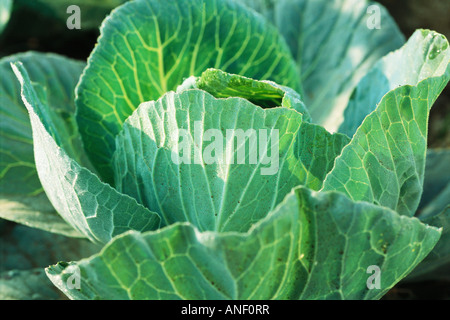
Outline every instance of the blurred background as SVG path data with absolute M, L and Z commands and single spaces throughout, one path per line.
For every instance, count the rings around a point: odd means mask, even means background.
M 66 8 L 81 1 L 61 0 L 14 0 L 11 18 L 6 28 L 0 37 L 0 57 L 31 50 L 46 52 L 53 52 L 77 59 L 86 60 L 95 45 L 99 33 L 98 29 L 105 16 L 114 8 L 128 0 L 84 0 L 80 6 L 82 14 L 82 30 L 69 30 L 66 26 L 67 15 Z M 450 0 L 380 0 L 379 2 L 385 6 L 397 22 L 405 37 L 409 38 L 416 29 L 420 28 L 431 29 L 443 34 L 450 40 Z M 429 147 L 436 148 L 450 148 L 450 86 L 447 87 L 438 99 L 431 112 L 429 130 Z M 423 281 L 415 283 L 401 282 L 382 299 L 450 299 L 450 281 Z

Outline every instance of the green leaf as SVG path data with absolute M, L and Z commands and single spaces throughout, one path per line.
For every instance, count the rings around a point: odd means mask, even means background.
M 0 247 L 0 299 L 38 300 L 45 299 L 60 299 L 64 297 L 51 283 L 45 273 L 44 268 L 58 260 L 76 260 L 86 256 L 94 254 L 98 252 L 101 248 L 85 240 L 73 239 L 16 224 L 8 223 L 1 231 L 2 244 Z
M 344 114 L 344 121 L 339 128 L 339 132 L 344 133 L 351 137 L 356 131 L 363 121 L 365 117 L 375 109 L 377 104 L 387 92 L 403 85 L 416 85 L 420 82 L 430 77 L 439 76 L 444 73 L 447 66 L 446 59 L 448 59 L 448 55 L 438 53 L 447 49 L 448 43 L 444 36 L 435 32 L 427 30 L 417 30 L 402 48 L 382 58 L 360 82 L 353 93 Z
M 421 219 L 426 219 L 435 216 L 443 211 L 446 207 L 450 205 L 450 184 L 448 184 L 440 190 L 430 203 L 425 206 L 424 208 L 420 208 L 419 214 L 417 216 Z
M 30 270 L 11 270 L 6 272 L 0 273 L 0 300 L 60 300 L 66 298 L 51 282 L 46 275 L 44 268 L 37 268 Z
M 0 217 L 46 230 L 71 236 L 80 236 L 68 224 L 58 217 L 46 198 L 38 177 L 34 161 L 32 132 L 28 113 L 20 97 L 20 85 L 10 66 L 11 62 L 21 61 L 29 71 L 31 81 L 39 83 L 44 86 L 49 105 L 47 116 L 51 118 L 60 137 L 60 143 L 74 157 L 84 164 L 88 165 L 77 130 L 75 119 L 74 88 L 85 65 L 84 63 L 53 54 L 46 54 L 33 52 L 8 56 L 0 60 L 0 71 L 2 75 L 0 85 Z
M 427 153 L 424 184 L 422 197 L 420 202 L 418 214 L 415 214 L 422 219 L 426 217 L 431 217 L 443 211 L 450 203 L 450 173 L 448 170 L 448 166 L 450 162 L 450 149 L 430 149 Z
M 114 138 L 121 129 L 124 121 L 142 102 L 157 99 L 170 90 L 175 90 L 187 77 L 199 75 L 208 68 L 212 67 L 257 79 L 268 79 L 297 90 L 300 86 L 295 64 L 285 42 L 274 27 L 266 23 L 263 18 L 249 11 L 241 5 L 231 0 L 194 0 L 190 1 L 178 0 L 136 0 L 125 4 L 113 12 L 104 22 L 98 44 L 91 55 L 86 69 L 77 90 L 78 121 L 85 146 L 93 163 L 107 182 L 112 182 L 111 159 L 115 146 Z
M 310 115 L 299 94 L 289 87 L 281 86 L 271 81 L 260 81 L 248 78 L 243 76 L 227 73 L 217 69 L 210 68 L 204 72 L 200 77 L 191 77 L 185 80 L 183 84 L 177 88 L 177 92 L 188 89 L 197 88 L 208 92 L 217 98 L 240 97 L 245 99 L 263 108 L 271 108 L 280 106 L 294 109 L 303 115 L 303 121 L 311 121 Z
M 418 219 L 400 216 L 389 209 L 362 202 L 355 203 L 338 192 L 315 193 L 301 186 L 291 192 L 281 204 L 267 217 L 254 226 L 248 233 L 201 233 L 187 223 L 178 223 L 156 232 L 140 233 L 130 232 L 116 238 L 97 255 L 72 264 L 80 267 L 81 277 L 80 290 L 72 290 L 63 285 L 70 274 L 65 271 L 68 264 L 58 264 L 46 269 L 50 280 L 69 297 L 76 299 L 258 299 L 378 299 L 424 258 L 439 239 L 440 231 L 422 224 Z M 368 289 L 367 282 L 369 276 L 367 267 L 377 265 L 381 272 L 380 289 Z
M 25 197 L 21 196 L 6 196 L 0 195 L 0 218 L 4 219 L 42 230 L 63 235 L 70 237 L 83 238 L 84 236 L 67 223 L 55 210 L 48 199 L 44 192 L 34 196 L 29 196 Z
M 321 188 L 323 179 L 333 166 L 334 160 L 349 141 L 348 137 L 338 134 L 332 135 L 321 127 L 302 121 L 302 115 L 293 109 L 280 108 L 263 109 L 241 98 L 216 99 L 205 91 L 194 89 L 178 93 L 170 92 L 157 101 L 143 103 L 127 120 L 117 139 L 116 153 L 113 157 L 116 189 L 128 194 L 146 207 L 160 214 L 164 225 L 188 220 L 201 230 L 246 231 L 251 225 L 267 215 L 285 196 L 294 187 L 301 184 L 317 190 Z
M 82 152 L 81 141 L 78 136 L 74 116 L 75 111 L 74 98 L 74 89 L 85 64 L 81 62 L 69 59 L 58 55 L 29 52 L 6 57 L 0 60 L 0 68 L 2 75 L 2 79 L 0 83 L 0 110 L 1 114 L 0 131 L 1 142 L 0 183 L 0 190 L 1 194 L 24 195 L 34 195 L 42 191 L 36 172 L 33 156 L 33 148 L 32 133 L 28 113 L 20 97 L 20 86 L 9 64 L 20 60 L 29 72 L 31 81 L 38 83 L 44 87 L 49 104 L 48 115 L 55 124 L 56 129 L 59 133 L 62 146 L 70 152 L 73 157 L 80 159 Z
M 68 238 L 64 236 L 12 223 L 9 223 L 1 233 L 2 243 L 0 250 L 1 265 L 0 266 L 0 272 L 5 272 L 9 270 L 29 270 L 37 268 L 42 268 L 61 260 L 76 260 L 99 252 L 101 247 L 93 244 L 86 239 L 78 239 Z
M 310 111 L 313 121 L 324 126 L 327 130 L 336 131 L 343 120 L 343 113 L 353 90 L 360 80 L 380 58 L 402 46 L 404 42 L 404 37 L 385 8 L 377 3 L 364 0 L 244 0 L 242 1 L 262 14 L 277 27 L 286 40 L 297 63 L 304 91 L 304 101 Z M 378 17 L 381 22 L 380 29 L 369 27 Z
M 407 279 L 407 280 L 420 281 L 434 279 L 441 280 L 445 279 L 450 281 L 450 276 L 449 272 L 450 268 L 450 204 L 448 204 L 448 196 L 447 199 L 447 207 L 439 214 L 428 217 L 422 220 L 425 223 L 437 227 L 442 228 L 443 230 L 440 240 L 428 256 L 418 265 Z
M 0 0 L 0 35 L 8 23 L 11 14 L 13 2 L 12 0 Z
M 443 228 L 443 232 L 440 240 L 433 250 L 427 257 L 412 273 L 406 280 L 411 281 L 438 280 L 450 280 L 450 275 L 448 271 L 450 267 L 450 175 L 448 172 L 448 165 L 450 162 L 450 149 L 432 149 L 427 151 L 427 160 L 425 172 L 424 190 L 417 215 L 424 223 L 437 227 Z
M 427 143 L 428 118 L 431 107 L 450 79 L 450 49 L 446 49 L 436 54 L 444 56 L 435 58 L 442 61 L 440 66 L 435 66 L 437 74 L 420 82 L 416 86 L 407 85 L 394 89 L 385 95 L 374 112 L 367 116 L 354 135 L 352 140 L 343 150 L 341 155 L 337 159 L 334 167 L 325 180 L 323 190 L 336 190 L 346 193 L 352 200 L 362 200 L 379 204 L 393 209 L 399 213 L 410 216 L 415 214 L 422 194 Z M 429 52 L 438 52 L 438 48 L 443 48 L 441 41 L 436 41 Z
M 159 217 L 154 213 L 141 206 L 133 199 L 116 191 L 115 189 L 104 183 L 92 172 L 79 164 L 67 154 L 63 148 L 55 141 L 54 137 L 60 138 L 59 133 L 51 119 L 47 117 L 48 107 L 45 97 L 38 97 L 22 64 L 17 63 L 12 65 L 15 73 L 22 86 L 22 96 L 29 113 L 33 132 L 33 140 L 35 148 L 35 159 L 39 177 L 48 197 L 58 213 L 78 231 L 93 241 L 106 243 L 114 236 L 131 229 L 140 231 L 153 230 L 159 227 Z

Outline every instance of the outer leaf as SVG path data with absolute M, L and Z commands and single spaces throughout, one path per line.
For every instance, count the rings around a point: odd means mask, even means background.
M 73 264 L 81 268 L 81 290 L 71 290 L 63 285 L 69 274 L 64 271 L 68 264 L 59 264 L 45 269 L 52 282 L 71 298 L 81 299 L 274 299 L 372 299 L 380 297 L 425 257 L 439 238 L 440 233 L 437 229 L 421 224 L 419 220 L 398 215 L 389 209 L 366 203 L 354 203 L 340 193 L 315 193 L 301 186 L 291 192 L 275 211 L 245 234 L 230 233 L 220 234 L 210 232 L 200 233 L 189 224 L 176 224 L 158 231 L 142 234 L 131 232 L 118 237 L 105 247 L 100 254 Z M 381 268 L 381 289 L 368 289 L 366 268 L 375 264 Z
M 30 270 L 11 270 L 6 272 L 0 273 L 0 300 L 52 300 L 63 299 L 64 295 L 50 282 L 43 268 L 37 268 Z
M 446 59 L 448 59 L 447 55 L 438 53 L 447 49 L 448 43 L 444 36 L 432 31 L 426 30 L 417 30 L 402 48 L 382 58 L 360 82 L 353 93 L 344 114 L 344 121 L 339 128 L 339 131 L 346 134 L 351 137 L 363 121 L 365 117 L 375 109 L 377 104 L 387 92 L 403 85 L 415 85 L 427 78 L 438 76 L 444 73 L 447 66 Z
M 448 166 L 450 162 L 450 149 L 432 149 L 427 151 L 424 185 L 423 192 L 419 207 L 419 211 L 418 216 L 422 219 L 426 217 L 431 217 L 442 212 L 450 203 L 450 173 L 448 170 Z
M 344 149 L 340 157 L 336 159 L 335 167 L 328 175 L 324 183 L 323 190 L 337 190 L 345 193 L 354 200 L 362 200 L 376 203 L 393 209 L 401 214 L 412 215 L 416 212 L 421 197 L 424 175 L 429 110 L 450 79 L 450 49 L 443 50 L 438 53 L 438 49 L 443 47 L 440 42 L 434 42 L 435 48 L 430 48 L 429 54 L 440 54 L 441 66 L 436 66 L 439 73 L 420 82 L 415 86 L 403 86 L 389 92 L 383 98 L 375 111 L 366 118 L 355 134 L 351 142 Z
M 448 271 L 450 267 L 450 176 L 448 173 L 448 165 L 450 162 L 450 150 L 446 149 L 439 150 L 432 150 L 427 151 L 427 160 L 425 172 L 424 189 L 417 216 L 425 223 L 434 226 L 443 228 L 443 232 L 440 240 L 431 253 L 427 257 L 413 272 L 406 280 L 417 281 L 431 279 L 445 279 L 450 280 L 450 274 Z
M 10 223 L 1 233 L 2 243 L 0 250 L 0 272 L 5 272 L 9 270 L 30 270 L 36 268 L 44 268 L 56 261 L 65 260 L 76 260 L 97 253 L 102 248 L 93 244 L 86 239 L 74 239 L 24 226 Z
M 106 243 L 114 236 L 130 229 L 142 231 L 155 229 L 159 227 L 159 218 L 156 214 L 137 204 L 135 200 L 118 192 L 107 184 L 102 183 L 96 175 L 87 169 L 81 166 L 74 160 L 68 156 L 64 149 L 56 143 L 52 135 L 57 137 L 59 132 L 55 130 L 54 125 L 46 115 L 48 108 L 47 102 L 39 99 L 23 66 L 19 63 L 12 66 L 22 86 L 22 96 L 29 113 L 33 131 L 33 138 L 35 149 L 35 160 L 41 182 L 51 202 L 59 214 L 75 228 L 91 240 Z
M 72 60 L 58 55 L 30 52 L 23 54 L 19 54 L 4 58 L 0 60 L 0 66 L 2 77 L 0 84 L 0 104 L 1 120 L 0 124 L 1 146 L 1 155 L 0 170 L 1 174 L 0 187 L 1 193 L 17 195 L 37 194 L 42 191 L 36 172 L 33 156 L 32 132 L 27 111 L 20 97 L 20 86 L 10 66 L 12 62 L 21 61 L 30 72 L 30 79 L 46 88 L 46 94 L 49 105 L 48 116 L 54 122 L 64 148 L 74 157 L 78 159 L 82 158 L 82 146 L 76 131 L 76 124 L 73 115 L 75 111 L 74 98 L 74 88 L 85 65 L 83 62 Z
M 418 216 L 421 219 L 427 219 L 435 216 L 439 214 L 443 211 L 450 205 L 450 184 L 448 184 L 440 190 L 430 203 L 425 206 L 425 207 L 420 209 Z
M 76 230 L 64 220 L 61 217 L 55 210 L 46 196 L 43 192 L 38 195 L 25 197 L 19 196 L 10 196 L 0 199 L 0 217 L 4 219 L 25 225 L 31 227 L 71 237 L 83 238 L 85 236 Z
M 197 76 L 210 67 L 219 68 L 229 72 L 243 75 L 258 79 L 267 79 L 299 89 L 299 78 L 289 50 L 275 28 L 267 24 L 264 19 L 231 0 L 194 0 L 190 1 L 178 0 L 136 0 L 128 3 L 115 10 L 102 26 L 99 42 L 89 59 L 88 64 L 77 91 L 78 121 L 85 145 L 92 161 L 106 181 L 111 181 L 113 176 L 110 161 L 115 147 L 114 138 L 121 129 L 124 121 L 141 102 L 155 100 L 170 90 L 175 90 L 188 76 Z
M 418 265 L 418 267 L 414 269 L 413 273 L 406 279 L 417 281 L 417 280 L 436 279 L 442 280 L 443 279 L 450 280 L 450 272 L 449 274 L 450 266 L 450 204 L 448 204 L 444 211 L 439 214 L 423 219 L 423 222 L 433 226 L 443 228 L 443 230 L 441 238 L 430 254 L 426 257 L 424 261 Z
M 59 260 L 75 260 L 98 252 L 100 248 L 85 240 L 72 239 L 46 232 L 10 223 L 1 230 L 2 243 L 0 247 L 0 299 L 18 299 L 22 300 L 37 299 L 61 299 L 63 297 L 54 287 L 45 274 L 44 267 Z
M 404 37 L 385 8 L 377 3 L 364 0 L 243 0 L 246 4 L 262 13 L 276 25 L 286 40 L 297 63 L 304 91 L 304 102 L 308 106 L 313 120 L 331 131 L 336 131 L 343 120 L 343 112 L 347 104 L 352 91 L 361 79 L 379 59 L 388 53 L 399 48 L 404 42 Z M 381 24 L 379 29 L 372 27 L 374 20 L 379 18 Z
M 326 174 L 331 170 L 335 158 L 349 141 L 347 137 L 339 134 L 331 135 L 324 128 L 301 121 L 303 116 L 294 110 L 286 108 L 263 109 L 241 98 L 217 99 L 203 90 L 188 90 L 177 94 L 170 92 L 157 101 L 143 103 L 125 123 L 123 130 L 117 137 L 117 147 L 114 159 L 117 189 L 135 198 L 146 207 L 160 214 L 164 225 L 188 220 L 201 230 L 246 231 L 254 223 L 258 221 L 277 205 L 293 187 L 303 184 L 313 189 L 319 189 Z M 189 150 L 183 150 L 182 144 L 189 145 Z
M 0 217 L 46 230 L 71 236 L 78 234 L 58 216 L 45 196 L 37 174 L 34 162 L 32 132 L 28 114 L 20 96 L 20 86 L 10 66 L 10 62 L 21 61 L 29 69 L 31 81 L 41 83 L 46 89 L 45 93 L 48 98 L 49 106 L 47 116 L 51 118 L 60 136 L 60 143 L 73 157 L 80 160 L 84 165 L 88 165 L 86 159 L 82 151 L 81 140 L 78 136 L 74 116 L 74 88 L 85 64 L 59 55 L 30 52 L 0 59 L 0 71 L 2 75 L 0 85 Z
M 197 88 L 208 92 L 217 98 L 240 97 L 250 101 L 255 104 L 264 108 L 269 108 L 281 106 L 294 109 L 303 115 L 303 121 L 310 122 L 311 118 L 307 109 L 298 93 L 288 87 L 281 86 L 271 81 L 260 81 L 238 75 L 226 73 L 220 70 L 211 68 L 202 73 L 201 77 L 189 77 L 182 85 L 177 88 L 177 92 L 191 88 Z

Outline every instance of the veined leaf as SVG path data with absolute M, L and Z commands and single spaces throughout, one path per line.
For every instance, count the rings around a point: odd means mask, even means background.
M 434 76 L 421 81 L 416 86 L 406 85 L 395 89 L 387 93 L 380 102 L 375 111 L 368 115 L 353 137 L 352 141 L 344 148 L 341 155 L 337 159 L 334 167 L 325 180 L 323 190 L 337 190 L 343 192 L 354 200 L 362 200 L 379 204 L 393 209 L 401 214 L 414 215 L 418 207 L 421 196 L 423 184 L 427 143 L 428 118 L 431 107 L 450 79 L 450 48 L 444 50 L 441 41 L 435 41 L 428 54 L 432 53 L 443 56 L 434 58 L 441 61 L 440 66 L 435 64 L 436 72 Z
M 444 36 L 435 32 L 427 30 L 417 30 L 402 48 L 382 58 L 360 82 L 351 96 L 349 103 L 344 113 L 344 121 L 338 131 L 344 133 L 351 137 L 356 131 L 363 121 L 366 116 L 373 111 L 386 93 L 400 86 L 407 85 L 416 85 L 420 82 L 428 78 L 442 75 L 447 67 L 448 61 L 448 55 L 439 54 L 447 49 L 448 43 Z
M 380 297 L 419 263 L 424 258 L 439 239 L 440 232 L 436 229 L 422 224 L 418 219 L 400 216 L 389 209 L 363 202 L 354 203 L 342 194 L 336 192 L 316 193 L 300 186 L 291 192 L 281 204 L 267 217 L 254 226 L 248 233 L 241 234 L 231 233 L 198 232 L 191 224 L 178 223 L 156 232 L 140 233 L 130 232 L 116 238 L 104 248 L 100 254 L 76 263 L 55 265 L 46 269 L 49 279 L 69 297 L 75 299 L 296 299 L 375 299 Z M 64 285 L 71 274 L 64 270 L 71 265 L 79 266 L 81 275 L 80 290 L 70 289 Z M 381 272 L 380 289 L 368 289 L 368 276 L 367 269 L 371 266 L 377 266 Z
M 297 63 L 304 92 L 304 101 L 308 108 L 315 123 L 323 125 L 327 130 L 336 131 L 343 120 L 343 113 L 352 92 L 361 79 L 380 58 L 402 46 L 404 42 L 404 37 L 387 11 L 383 6 L 377 3 L 365 0 L 242 0 L 249 6 L 266 16 L 269 21 L 276 25 L 286 40 Z
M 104 183 L 94 174 L 69 156 L 53 137 L 60 138 L 54 124 L 46 115 L 48 111 L 48 106 L 44 96 L 38 97 L 22 64 L 18 63 L 12 65 L 15 73 L 22 86 L 22 96 L 29 113 L 33 132 L 33 140 L 35 148 L 35 159 L 39 177 L 49 199 L 59 214 L 77 230 L 93 241 L 106 243 L 114 236 L 131 229 L 141 231 L 152 230 L 159 227 L 159 217 L 154 213 L 141 206 L 133 199 L 116 191 L 115 189 Z
M 115 146 L 115 137 L 120 130 L 125 119 L 143 102 L 157 99 L 170 90 L 175 90 L 187 77 L 199 75 L 208 68 L 212 67 L 257 79 L 268 79 L 299 90 L 299 79 L 293 59 L 285 42 L 274 27 L 268 24 L 263 18 L 234 1 L 228 0 L 172 0 L 136 0 L 125 4 L 113 12 L 104 22 L 98 44 L 89 58 L 88 64 L 77 90 L 78 123 L 87 150 L 93 163 L 107 182 L 112 182 L 111 159 Z
M 191 77 L 185 80 L 183 84 L 177 88 L 177 92 L 189 89 L 197 88 L 205 91 L 217 98 L 240 97 L 245 99 L 263 108 L 283 107 L 292 108 L 303 115 L 303 121 L 311 122 L 310 115 L 299 94 L 289 87 L 281 86 L 271 81 L 264 80 L 260 81 L 245 77 L 240 75 L 230 74 L 217 69 L 210 68 L 204 72 L 200 77 Z
M 76 159 L 82 159 L 83 148 L 76 129 L 74 97 L 74 89 L 85 64 L 81 62 L 66 58 L 58 55 L 33 52 L 6 57 L 0 60 L 0 66 L 2 77 L 0 84 L 0 110 L 1 114 L 0 131 L 1 140 L 0 185 L 0 192 L 8 194 L 32 195 L 43 191 L 38 179 L 34 163 L 32 133 L 28 113 L 20 97 L 20 86 L 9 64 L 20 60 L 29 71 L 31 81 L 43 85 L 49 103 L 48 116 L 54 123 L 61 139 L 60 144 Z
M 117 145 L 114 160 L 115 183 L 118 190 L 131 196 L 148 208 L 160 214 L 164 225 L 188 220 L 201 230 L 236 231 L 246 231 L 251 225 L 267 215 L 285 196 L 294 187 L 301 184 L 317 190 L 321 188 L 323 179 L 333 166 L 334 160 L 349 141 L 348 137 L 340 134 L 332 135 L 320 126 L 301 121 L 303 115 L 292 109 L 280 108 L 263 109 L 242 98 L 216 99 L 205 91 L 193 89 L 178 93 L 170 92 L 157 101 L 143 103 L 125 123 L 122 131 L 117 137 Z
M 2 75 L 0 85 L 0 217 L 9 220 L 45 230 L 71 236 L 81 236 L 77 232 L 58 216 L 45 196 L 37 174 L 34 161 L 32 133 L 28 113 L 20 97 L 20 85 L 10 66 L 11 62 L 21 61 L 29 71 L 31 81 L 38 83 L 44 86 L 49 105 L 47 116 L 52 119 L 60 137 L 60 143 L 74 158 L 79 160 L 84 165 L 88 165 L 87 158 L 84 154 L 80 138 L 77 132 L 75 119 L 74 88 L 85 65 L 85 63 L 53 54 L 46 54 L 35 52 L 30 52 L 6 57 L 0 60 L 0 71 Z

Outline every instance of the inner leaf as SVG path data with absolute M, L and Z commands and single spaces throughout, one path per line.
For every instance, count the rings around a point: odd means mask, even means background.
M 123 130 L 116 139 L 116 152 L 113 159 L 116 185 L 118 190 L 131 196 L 148 208 L 161 216 L 163 224 L 170 224 L 181 221 L 189 221 L 202 230 L 235 231 L 246 231 L 275 207 L 294 186 L 303 185 L 315 190 L 320 189 L 326 173 L 330 171 L 336 157 L 349 140 L 346 136 L 339 134 L 332 135 L 321 127 L 304 122 L 301 114 L 292 109 L 282 107 L 269 109 L 263 109 L 242 98 L 217 99 L 203 90 L 184 90 L 178 94 L 171 92 L 159 100 L 143 103 L 126 122 Z

